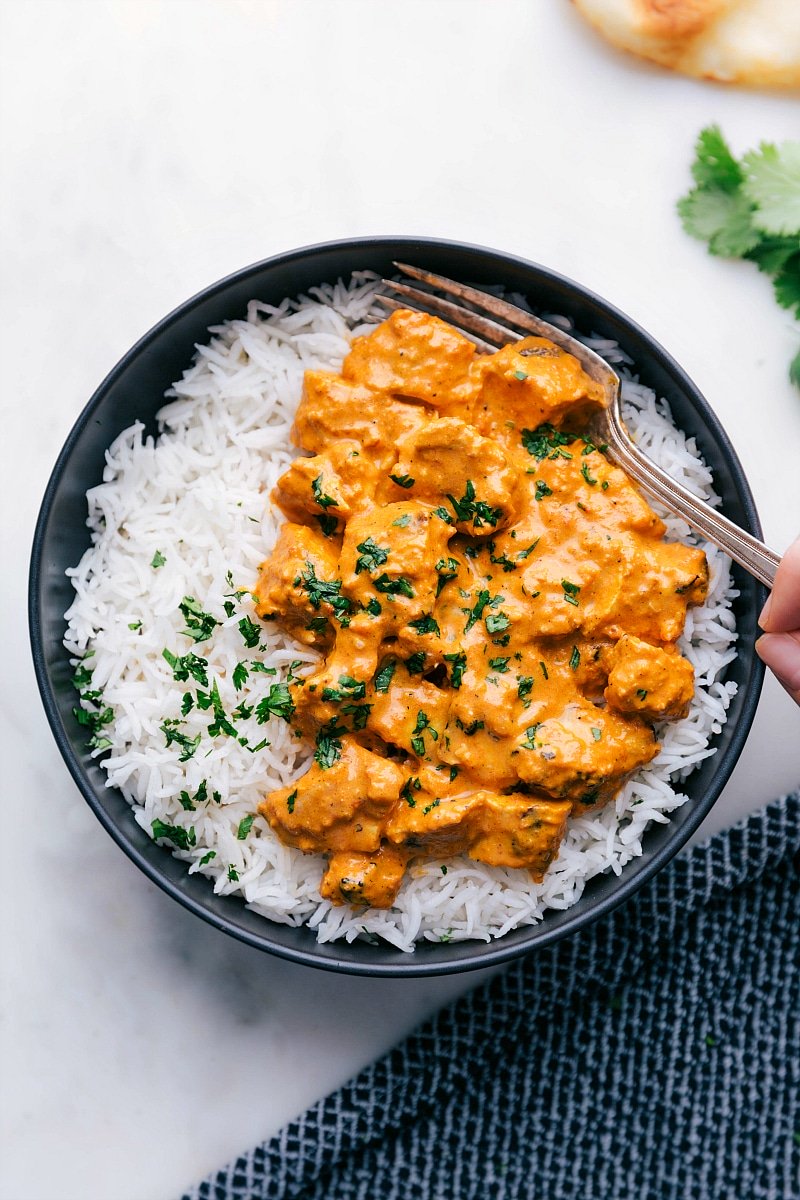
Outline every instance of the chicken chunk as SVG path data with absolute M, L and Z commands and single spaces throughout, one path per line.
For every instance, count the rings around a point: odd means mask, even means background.
M 397 440 L 430 420 L 430 414 L 421 407 L 376 392 L 325 372 L 307 371 L 304 378 L 303 396 L 296 412 L 293 434 L 297 444 L 314 454 L 325 451 L 340 438 L 360 442 L 364 453 L 381 471 L 388 471 L 395 461 Z
M 307 526 L 288 523 L 282 527 L 271 555 L 261 566 L 256 588 L 256 611 L 263 620 L 279 617 L 297 640 L 308 645 L 327 645 L 333 637 L 334 624 L 346 619 L 353 605 L 341 593 L 341 583 L 336 577 L 338 566 L 337 555 L 331 544 Z
M 515 496 L 518 488 L 519 472 L 499 443 L 478 434 L 472 427 L 455 417 L 442 417 L 405 436 L 398 445 L 398 461 L 393 475 L 414 481 L 409 485 L 409 494 L 415 498 L 446 507 L 460 532 L 471 534 L 491 531 L 509 524 L 515 515 Z
M 652 645 L 633 635 L 625 634 L 608 655 L 609 670 L 608 681 L 604 694 L 609 705 L 623 713 L 634 713 L 649 720 L 674 719 L 685 716 L 694 693 L 694 671 L 692 665 L 674 649 L 666 650 Z
M 380 477 L 378 467 L 361 449 L 360 443 L 342 440 L 318 455 L 298 458 L 280 478 L 272 492 L 272 498 L 288 518 L 295 523 L 317 523 L 327 537 L 336 534 L 344 523 L 355 513 L 369 506 L 376 494 Z
M 439 409 L 447 408 L 463 401 L 464 388 L 468 386 L 468 370 L 475 356 L 475 345 L 446 323 L 425 313 L 400 310 L 395 312 L 372 333 L 355 341 L 343 364 L 342 373 L 345 379 L 370 388 L 416 399 Z
M 315 762 L 306 774 L 292 786 L 272 791 L 259 806 L 259 811 L 284 842 L 306 852 L 346 851 L 372 854 L 379 849 L 384 825 L 390 811 L 398 799 L 405 777 L 403 772 L 392 762 L 362 747 L 346 736 L 342 741 L 339 757 L 325 770 Z
M 362 854 L 351 852 L 340 852 L 332 854 L 322 879 L 320 889 L 321 896 L 337 905 L 345 904 L 383 908 L 389 908 L 395 900 L 403 879 L 409 855 L 404 848 L 385 844 L 372 854 Z
M 341 555 L 342 580 L 345 594 L 362 607 L 378 605 L 384 619 L 398 626 L 433 609 L 438 578 L 435 565 L 444 554 L 452 529 L 427 506 L 414 500 L 386 505 L 355 516 L 347 525 Z
M 555 798 L 573 801 L 582 809 L 605 803 L 635 770 L 652 760 L 660 748 L 651 728 L 636 719 L 574 699 L 559 717 L 548 717 L 530 724 L 518 744 L 517 769 L 521 780 Z
M 482 434 L 517 447 L 522 429 L 532 430 L 546 421 L 558 426 L 567 416 L 576 421 L 590 410 L 604 406 L 603 389 L 587 375 L 576 358 L 545 338 L 530 337 L 476 360 L 471 373 L 480 381 L 480 390 L 474 412 L 474 423 Z

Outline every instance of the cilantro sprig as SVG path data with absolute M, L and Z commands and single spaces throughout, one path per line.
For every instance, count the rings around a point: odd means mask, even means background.
M 778 146 L 767 142 L 737 159 L 732 153 L 719 127 L 712 125 L 702 130 L 697 139 L 692 173 L 696 186 L 678 201 L 677 209 L 685 230 L 691 235 L 708 243 L 709 252 L 713 255 L 750 260 L 772 279 L 775 297 L 778 303 L 800 320 L 800 142 L 785 142 Z M 790 380 L 800 388 L 800 350 L 789 367 Z

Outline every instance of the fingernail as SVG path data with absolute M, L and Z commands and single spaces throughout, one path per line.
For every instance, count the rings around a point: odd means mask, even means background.
M 800 644 L 791 634 L 764 634 L 755 643 L 755 650 L 766 666 L 770 668 L 782 684 L 793 693 L 800 689 Z
M 758 621 L 759 626 L 763 629 L 766 628 L 766 624 L 768 620 L 770 610 L 772 603 L 772 593 L 770 593 L 761 611 Z

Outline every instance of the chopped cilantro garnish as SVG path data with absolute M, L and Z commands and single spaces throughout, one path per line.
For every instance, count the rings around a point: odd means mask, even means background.
M 165 556 L 158 550 L 156 550 L 150 564 L 153 569 L 158 569 L 164 565 L 166 561 Z
M 375 617 L 380 615 L 382 611 L 382 607 L 376 597 L 372 597 L 364 607 L 364 611 L 369 612 L 371 616 Z
M 596 727 L 591 727 L 591 731 L 594 741 L 600 741 L 602 738 L 602 730 Z
M 535 740 L 537 731 L 540 726 L 540 723 L 536 723 L 526 728 L 526 736 L 521 744 L 522 748 L 533 750 L 537 748 L 537 744 Z
M 530 455 L 541 461 L 549 456 L 556 456 L 560 448 L 573 440 L 574 435 L 558 431 L 549 423 L 543 423 L 534 430 L 526 429 L 521 430 L 521 439 L 524 447 Z
M 437 516 L 441 520 L 448 525 L 454 523 L 447 510 L 442 506 L 433 509 L 433 515 Z
M 230 865 L 228 869 L 227 877 L 229 881 L 234 882 L 239 882 L 239 876 L 238 872 L 234 866 Z
M 458 563 L 456 559 L 452 557 L 442 558 L 438 559 L 435 568 L 438 575 L 436 594 L 437 599 L 446 584 L 457 577 L 458 569 Z
M 177 849 L 186 850 L 196 845 L 196 833 L 193 827 L 186 828 L 169 824 L 159 819 L 154 819 L 151 826 L 154 840 L 163 839 L 169 840 Z
M 526 708 L 529 706 L 530 702 L 528 698 L 533 688 L 534 680 L 532 676 L 518 676 L 518 687 L 517 691 L 518 697 L 523 703 Z
M 187 629 L 181 631 L 196 642 L 207 640 L 211 635 L 213 631 L 220 623 L 210 614 L 202 610 L 198 603 L 193 597 L 185 596 L 179 606 L 186 622 Z
M 319 731 L 316 740 L 314 758 L 322 770 L 331 768 L 341 755 L 342 747 L 340 736 L 346 731 L 334 722 L 330 722 Z
M 244 642 L 248 649 L 253 649 L 259 644 L 260 638 L 260 628 L 248 617 L 246 616 L 238 622 L 238 628 Z
M 297 789 L 295 789 L 288 795 L 286 803 L 289 814 L 292 814 L 294 811 L 295 803 L 298 793 Z
M 409 777 L 403 786 L 400 792 L 400 797 L 413 809 L 416 805 L 416 801 L 412 795 L 412 790 L 420 790 L 421 786 L 419 778 L 415 777 Z
M 143 623 L 139 620 L 128 624 L 129 630 L 133 631 L 137 631 L 141 629 Z
M 191 652 L 183 656 L 177 656 L 165 648 L 162 652 L 162 656 L 173 670 L 173 676 L 175 680 L 180 682 L 187 681 L 190 675 L 203 687 L 208 687 L 208 678 L 207 674 L 208 660 Z
M 536 481 L 535 494 L 534 499 L 539 502 L 548 496 L 553 495 L 553 491 L 545 481 L 540 479 Z
M 345 626 L 349 623 L 352 606 L 351 601 L 341 594 L 342 580 L 323 581 L 317 577 L 314 562 L 308 562 L 305 567 L 303 575 L 296 580 L 296 586 L 301 586 L 308 596 L 310 604 L 315 610 L 319 609 L 323 602 L 328 604 L 341 624 Z
M 489 667 L 493 670 L 499 673 L 506 673 L 508 670 L 508 664 L 510 660 L 510 656 L 508 657 L 497 657 L 489 660 Z
M 464 496 L 458 501 L 451 494 L 447 494 L 457 520 L 466 523 L 471 521 L 474 528 L 480 528 L 485 525 L 496 526 L 503 514 L 502 508 L 493 508 L 484 501 L 476 500 L 476 491 L 472 480 L 466 480 Z
M 338 502 L 332 497 L 322 491 L 323 479 L 322 473 L 312 481 L 311 488 L 313 496 L 315 501 L 321 508 L 326 509 L 330 507 L 338 507 Z
M 539 665 L 545 680 L 548 680 L 549 678 L 547 667 L 544 661 L 540 661 Z
M 484 729 L 485 724 L 483 720 L 474 720 L 465 725 L 457 716 L 455 722 L 456 726 L 467 736 L 470 737 L 480 730 Z
M 201 734 L 197 734 L 194 738 L 190 738 L 177 727 L 184 722 L 173 718 L 164 720 L 160 727 L 165 736 L 167 749 L 174 743 L 180 747 L 182 751 L 178 762 L 188 761 L 194 754 L 200 744 Z
M 463 676 L 466 670 L 467 665 L 466 652 L 460 651 L 444 655 L 444 660 L 451 664 L 450 681 L 452 687 L 457 690 L 461 687 Z
M 421 675 L 425 668 L 425 661 L 427 656 L 425 652 L 417 652 L 409 657 L 406 661 L 405 665 L 407 670 L 410 675 Z
M 238 662 L 234 668 L 232 675 L 232 679 L 235 689 L 239 692 L 248 678 L 249 674 L 248 668 L 244 662 Z
M 323 534 L 326 538 L 331 536 L 338 530 L 338 519 L 332 514 L 324 513 L 316 516 L 317 522 Z
M 579 594 L 581 589 L 579 585 L 572 583 L 566 579 L 562 579 L 561 584 L 564 594 L 564 600 L 575 606 L 579 606 Z
M 217 852 L 214 850 L 209 850 L 199 861 L 199 866 L 205 866 L 215 858 Z
M 647 698 L 648 692 L 646 689 L 637 689 L 636 694 L 640 701 L 644 702 Z
M 572 651 L 569 662 L 570 667 L 574 672 L 579 666 L 581 661 L 581 657 L 579 649 L 576 645 L 573 645 Z
M 400 475 L 390 474 L 390 479 L 396 484 L 402 488 L 409 489 L 414 485 L 415 479 L 409 475 Z
M 255 814 L 249 814 L 242 819 L 238 826 L 236 836 L 238 840 L 246 840 L 255 819 Z
M 187 716 L 194 706 L 194 700 L 191 693 L 187 692 L 183 694 L 181 706 L 181 712 L 183 716 Z
M 259 702 L 256 707 L 256 718 L 259 724 L 263 724 L 271 717 L 279 717 L 288 722 L 294 710 L 294 705 L 287 682 L 280 682 L 271 685 L 268 695 Z
M 222 733 L 228 736 L 236 738 L 239 733 L 227 717 L 219 692 L 217 681 L 213 681 L 210 693 L 211 702 L 214 714 L 214 719 L 208 727 L 209 736 L 215 737 Z
M 377 545 L 372 538 L 368 537 L 365 541 L 357 545 L 357 550 L 361 552 L 355 562 L 355 573 L 359 574 L 363 571 L 373 572 L 380 566 L 386 563 L 390 553 L 389 549 Z
M 598 482 L 596 478 L 592 477 L 589 472 L 588 463 L 584 462 L 581 468 L 581 474 L 587 484 L 594 487 Z
M 402 576 L 392 580 L 385 572 L 374 581 L 374 586 L 379 592 L 389 595 L 396 595 L 401 594 L 409 598 L 413 598 L 414 594 L 413 588 L 409 580 Z
M 439 636 L 441 631 L 437 622 L 432 615 L 429 613 L 409 622 L 410 627 L 414 629 L 421 634 L 426 634 L 431 633 Z
M 527 558 L 536 548 L 541 538 L 536 538 L 536 540 L 528 546 L 525 550 L 518 552 L 516 557 L 521 560 Z
M 481 589 L 478 593 L 477 599 L 474 605 L 471 609 L 461 609 L 467 616 L 467 622 L 464 629 L 465 633 L 469 631 L 472 627 L 482 616 L 485 608 L 490 603 L 491 597 L 489 591 L 485 589 Z
M 509 617 L 503 612 L 493 613 L 486 616 L 485 621 L 485 625 L 487 630 L 490 634 L 501 633 L 509 627 L 510 623 Z
M 395 661 L 389 660 L 379 668 L 374 677 L 374 688 L 377 693 L 387 693 L 393 677 L 396 667 Z
M 392 522 L 393 527 L 399 527 L 404 528 L 409 525 L 411 518 L 410 513 L 405 513 Z

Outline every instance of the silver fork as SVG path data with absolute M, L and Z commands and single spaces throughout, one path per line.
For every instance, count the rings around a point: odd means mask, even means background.
M 772 587 L 780 558 L 763 543 L 691 493 L 650 460 L 634 443 L 623 422 L 620 410 L 620 379 L 610 366 L 596 353 L 562 330 L 506 301 L 472 287 L 406 264 L 394 263 L 398 270 L 408 277 L 444 293 L 451 300 L 399 281 L 383 280 L 385 287 L 403 299 L 399 300 L 390 295 L 378 295 L 377 299 L 388 309 L 415 308 L 433 312 L 466 334 L 483 352 L 492 353 L 500 347 L 530 334 L 545 337 L 577 358 L 589 376 L 603 387 L 606 405 L 590 422 L 588 430 L 594 443 L 607 445 L 608 456 L 669 511 L 684 518 L 693 529 L 720 548 L 764 585 Z M 460 305 L 457 300 L 466 302 L 480 311 Z

